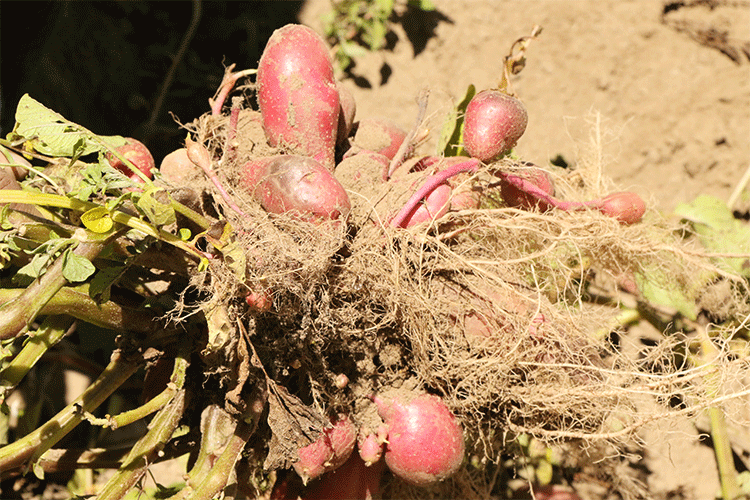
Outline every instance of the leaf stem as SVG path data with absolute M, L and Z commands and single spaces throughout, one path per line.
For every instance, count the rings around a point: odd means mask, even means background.
M 156 459 L 159 452 L 165 445 L 178 426 L 186 405 L 187 393 L 184 387 L 186 371 L 189 363 L 184 355 L 176 358 L 170 383 L 173 387 L 172 395 L 167 405 L 162 407 L 152 421 L 148 432 L 133 447 L 121 466 L 105 485 L 97 497 L 98 500 L 114 500 L 123 498 L 128 492 L 143 476 L 152 462 Z
M 53 346 L 69 332 L 73 322 L 71 318 L 51 316 L 47 318 L 15 357 L 0 373 L 0 382 L 4 389 L 15 387 L 48 349 Z M 5 398 L 0 393 L 0 402 Z
M 69 209 L 84 212 L 102 206 L 97 204 L 64 196 L 44 193 L 33 193 L 17 190 L 1 190 L 0 195 L 0 205 L 8 203 L 23 203 Z M 118 211 L 113 211 L 109 214 L 112 220 L 148 235 L 166 242 L 188 253 L 198 259 L 206 258 L 203 254 L 176 236 L 152 225 L 135 216 Z M 208 227 L 208 222 L 204 220 L 206 227 Z
M 26 329 L 50 300 L 68 282 L 63 275 L 63 268 L 66 254 L 61 254 L 45 273 L 30 285 L 16 298 L 3 304 L 0 308 L 0 339 L 4 340 L 17 336 Z M 73 249 L 73 253 L 90 261 L 99 254 L 106 244 L 106 240 L 98 241 L 80 241 L 77 246 Z
M 115 351 L 109 364 L 98 378 L 77 398 L 42 426 L 19 440 L 0 449 L 0 470 L 4 471 L 21 467 L 33 456 L 39 457 L 63 438 L 84 419 L 83 412 L 91 412 L 101 404 L 138 369 L 146 357 L 150 357 L 155 350 L 142 355 L 127 357 L 120 351 Z
M 68 315 L 72 317 L 97 326 L 118 331 L 132 331 L 142 333 L 152 332 L 156 326 L 154 316 L 137 310 L 124 307 L 112 301 L 98 303 L 89 296 L 84 287 L 67 287 L 63 286 L 43 307 L 38 314 L 43 315 Z M 0 289 L 0 306 L 17 299 L 24 293 L 26 289 L 14 289 Z

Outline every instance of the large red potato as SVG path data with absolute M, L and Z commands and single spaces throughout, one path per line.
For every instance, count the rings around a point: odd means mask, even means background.
M 334 157 L 340 109 L 339 92 L 334 76 L 332 63 L 328 48 L 322 38 L 310 28 L 300 25 L 287 25 L 275 31 L 267 43 L 259 63 L 257 72 L 258 100 L 266 138 L 271 146 L 284 148 L 293 153 L 314 158 L 331 171 L 334 167 Z

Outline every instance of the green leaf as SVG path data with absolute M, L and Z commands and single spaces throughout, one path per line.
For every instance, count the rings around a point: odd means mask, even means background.
M 710 252 L 730 254 L 750 254 L 750 226 L 736 219 L 731 211 L 721 199 L 707 195 L 701 195 L 689 203 L 680 203 L 674 213 L 690 223 L 693 230 L 704 247 Z M 746 258 L 736 258 L 718 257 L 714 260 L 723 267 L 746 277 L 750 277 L 750 260 Z
M 20 268 L 12 280 L 15 284 L 25 287 L 32 283 L 36 279 L 42 275 L 49 265 L 51 261 L 50 255 L 44 254 L 36 254 L 28 264 Z
M 114 223 L 107 208 L 99 206 L 91 209 L 81 215 L 81 221 L 88 230 L 99 234 L 106 233 L 112 229 L 114 225 Z
M 15 117 L 18 124 L 13 132 L 23 137 L 39 152 L 45 155 L 71 157 L 106 150 L 105 146 L 91 139 L 91 134 L 82 127 L 66 119 L 61 115 L 49 109 L 26 94 L 20 98 Z M 112 148 L 121 146 L 125 144 L 125 139 L 120 136 L 98 137 L 104 141 Z
M 69 247 L 63 255 L 63 262 L 62 275 L 69 282 L 74 283 L 86 281 L 96 270 L 95 266 L 87 259 L 76 254 Z
M 646 273 L 637 273 L 636 282 L 642 295 L 650 304 L 672 308 L 690 320 L 696 320 L 699 311 L 696 302 L 698 292 L 709 280 L 708 275 L 701 279 L 697 278 L 690 288 L 669 280 L 663 272 L 655 269 Z
M 127 268 L 125 265 L 112 265 L 114 266 L 104 268 L 98 271 L 91 280 L 88 293 L 91 298 L 98 302 L 109 302 L 111 286 L 118 281 Z
M 153 187 L 144 192 L 141 196 L 136 205 L 144 214 L 153 225 L 160 226 L 167 225 L 176 222 L 176 215 L 174 210 L 169 202 L 169 196 L 166 190 L 162 188 Z
M 476 93 L 476 89 L 473 84 L 468 87 L 464 97 L 449 113 L 444 122 L 441 132 L 438 147 L 438 154 L 442 154 L 446 156 L 461 156 L 463 153 L 462 141 L 464 122 L 464 117 L 467 106 Z

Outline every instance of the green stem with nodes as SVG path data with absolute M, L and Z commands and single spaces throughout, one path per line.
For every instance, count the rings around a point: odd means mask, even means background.
M 17 298 L 0 306 L 0 339 L 3 340 L 15 337 L 22 333 L 35 318 L 49 301 L 67 282 L 63 274 L 63 267 L 65 259 L 64 254 L 59 256 L 46 272 L 25 289 Z M 106 239 L 90 241 L 84 241 L 80 237 L 78 245 L 73 249 L 73 253 L 90 261 L 97 256 L 107 243 Z
M 146 359 L 153 356 L 156 350 L 149 350 L 145 354 L 127 358 L 121 351 L 115 351 L 109 364 L 98 378 L 77 398 L 42 426 L 19 440 L 0 449 L 0 470 L 5 471 L 21 467 L 30 460 L 35 461 L 45 452 L 50 449 L 80 423 L 85 420 L 82 412 L 91 412 L 99 406 L 133 374 Z
M 243 421 L 238 422 L 235 432 L 229 440 L 223 452 L 214 464 L 209 473 L 188 498 L 191 500 L 212 500 L 225 488 L 236 463 L 240 456 L 246 444 L 254 432 L 257 425 L 257 418 L 250 424 Z
M 134 446 L 115 475 L 110 478 L 97 497 L 98 500 L 116 500 L 124 497 L 136 483 L 140 480 L 157 457 L 178 426 L 186 405 L 186 391 L 184 387 L 186 372 L 189 363 L 184 354 L 176 357 L 170 384 L 173 387 L 171 397 L 166 405 L 161 408 L 150 424 L 148 433 L 141 438 Z
M 62 287 L 41 309 L 39 314 L 51 316 L 58 315 L 66 315 L 100 327 L 120 331 L 132 331 L 142 333 L 152 332 L 157 326 L 153 315 L 136 310 L 124 307 L 112 301 L 98 303 L 89 296 L 85 285 L 80 287 Z M 0 306 L 17 299 L 24 294 L 25 289 L 0 289 Z
M 59 195 L 40 193 L 32 193 L 16 190 L 1 190 L 0 195 L 0 205 L 8 203 L 22 203 L 68 209 L 84 212 L 101 207 L 101 205 Z M 122 224 L 145 234 L 164 241 L 182 250 L 199 259 L 204 259 L 204 255 L 186 242 L 174 235 L 158 228 L 137 217 L 118 211 L 110 211 L 109 216 L 115 222 Z M 205 223 L 207 228 L 209 223 L 203 218 Z M 191 210 L 187 207 L 183 207 L 185 211 Z M 193 214 L 198 217 L 202 218 L 198 213 Z M 188 213 L 182 211 L 179 213 Z
M 63 472 L 84 469 L 117 469 L 122 465 L 124 457 L 129 453 L 129 449 L 118 447 L 112 448 L 96 448 L 86 449 L 80 448 L 50 449 L 40 458 L 38 463 L 45 473 Z M 192 451 L 194 447 L 186 436 L 180 436 L 169 441 L 162 454 L 161 452 L 154 462 L 159 462 L 179 457 Z
M 186 487 L 168 500 L 184 500 L 193 492 L 193 488 L 201 485 L 213 466 L 216 460 L 231 438 L 236 430 L 237 422 L 235 418 L 231 416 L 218 405 L 208 405 L 201 414 L 201 422 L 200 426 L 201 440 L 199 452 L 194 464 L 186 476 Z
M 38 331 L 34 333 L 24 347 L 0 373 L 0 383 L 3 389 L 15 387 L 25 376 L 47 350 L 53 346 L 67 334 L 73 322 L 72 318 L 52 316 L 45 319 Z M 0 393 L 0 402 L 4 401 L 4 395 Z

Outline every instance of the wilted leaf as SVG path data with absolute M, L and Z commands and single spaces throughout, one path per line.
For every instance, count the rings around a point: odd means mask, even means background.
M 157 226 L 167 225 L 176 222 L 176 215 L 174 210 L 168 202 L 169 200 L 167 192 L 162 188 L 158 188 L 154 187 L 144 192 L 136 204 L 139 209 L 144 213 L 151 223 Z
M 81 221 L 87 229 L 95 233 L 105 233 L 111 230 L 114 224 L 109 212 L 105 207 L 95 207 L 81 215 Z
M 22 137 L 26 138 L 36 151 L 46 155 L 71 157 L 106 150 L 106 147 L 91 140 L 90 134 L 81 127 L 67 120 L 60 114 L 49 109 L 25 93 L 19 101 L 16 113 L 16 120 L 18 124 L 14 132 Z M 118 147 L 125 144 L 125 139 L 120 136 L 98 137 L 106 142 L 111 147 Z
M 638 288 L 643 296 L 650 304 L 672 308 L 687 318 L 693 320 L 697 319 L 698 309 L 696 302 L 699 291 L 707 281 L 696 278 L 695 282 L 692 287 L 688 288 L 672 282 L 661 272 L 656 269 L 651 272 L 636 274 L 636 280 Z
M 695 233 L 705 248 L 712 252 L 730 254 L 745 254 L 750 253 L 750 225 L 736 219 L 731 211 L 721 199 L 707 195 L 700 195 L 690 203 L 680 203 L 675 210 L 675 214 L 690 222 Z M 750 277 L 750 260 L 746 258 L 739 258 L 717 257 L 716 261 L 728 268 L 746 277 Z

